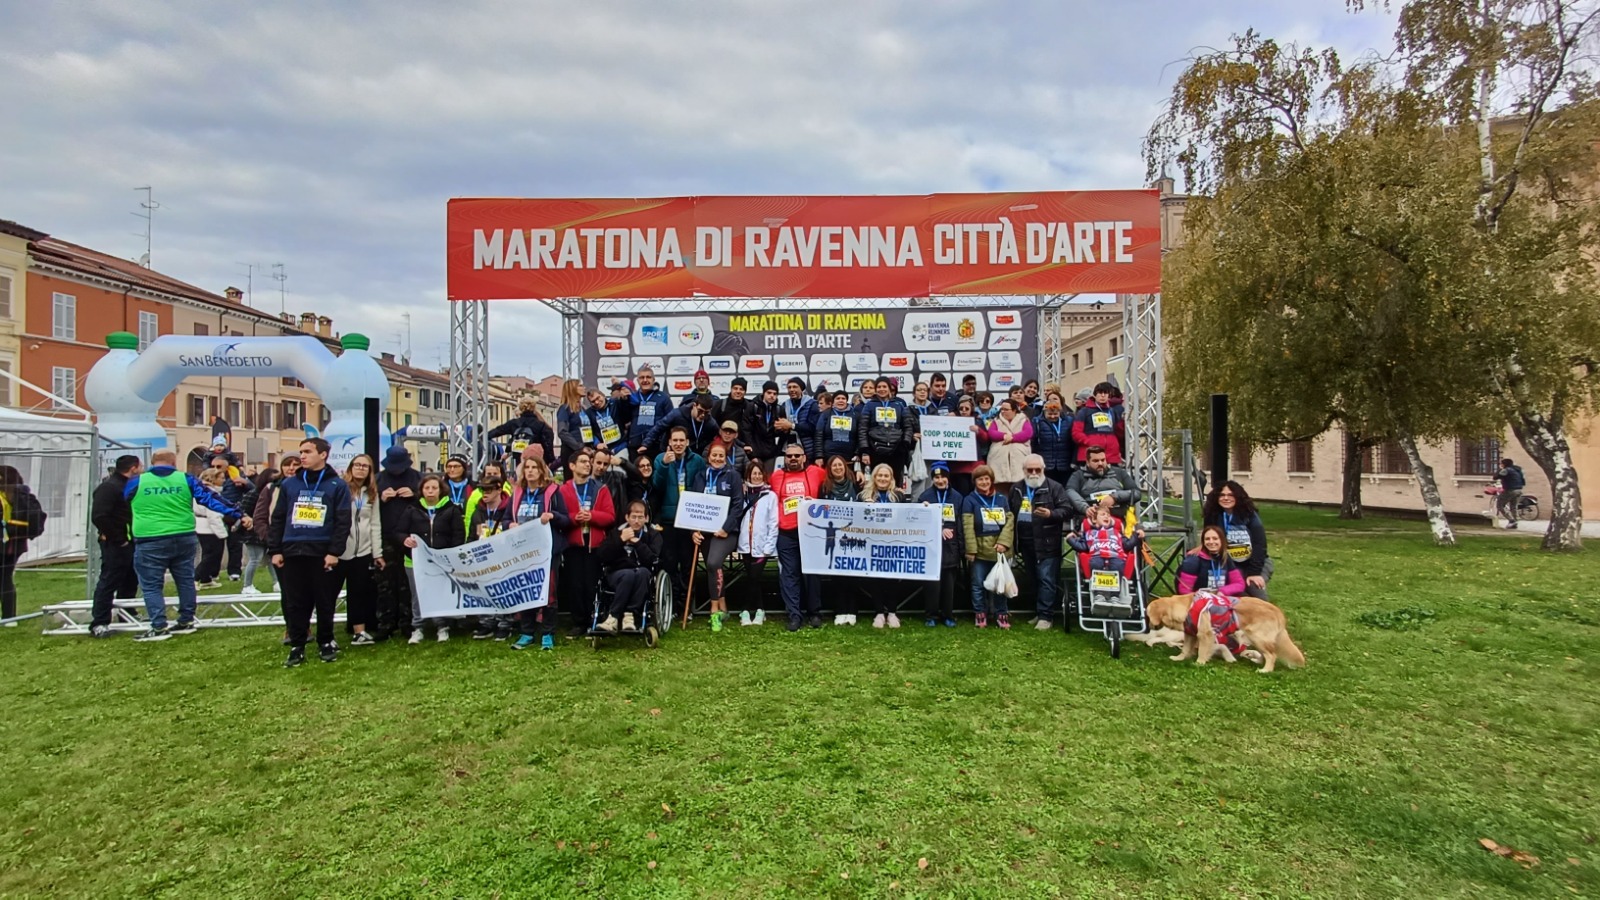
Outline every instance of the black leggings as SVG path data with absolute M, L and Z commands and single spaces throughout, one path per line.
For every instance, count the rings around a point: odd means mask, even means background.
M 753 614 L 764 608 L 764 594 L 762 582 L 764 574 L 768 561 L 766 557 L 757 558 L 746 556 L 744 578 L 745 583 L 744 592 L 744 609 Z
M 0 618 L 10 619 L 17 616 L 17 597 L 15 582 L 16 557 L 10 556 L 0 557 Z
M 336 597 L 340 586 L 346 589 L 347 631 L 351 631 L 358 625 L 372 630 L 377 628 L 377 605 L 378 595 L 377 582 L 374 574 L 372 556 L 364 556 L 340 561 L 336 567 L 334 593 Z
M 708 598 L 712 600 L 725 599 L 725 579 L 724 568 L 727 557 L 737 549 L 738 534 L 731 534 L 727 537 L 719 538 L 709 535 L 702 540 L 701 546 L 707 574 L 708 588 Z

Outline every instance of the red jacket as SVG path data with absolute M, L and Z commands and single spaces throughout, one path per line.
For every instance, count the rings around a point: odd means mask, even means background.
M 1101 408 L 1091 399 L 1075 413 L 1072 425 L 1072 437 L 1077 450 L 1077 462 L 1084 463 L 1089 447 L 1101 447 L 1105 449 L 1110 465 L 1121 465 L 1123 460 L 1122 450 L 1125 440 L 1124 408 L 1113 400 L 1106 408 Z
M 800 502 L 803 498 L 817 498 L 826 474 L 819 466 L 811 465 L 796 473 L 786 472 L 780 464 L 771 477 L 771 488 L 778 501 L 778 526 L 780 531 L 797 531 L 798 517 Z
M 610 492 L 602 482 L 591 478 L 584 485 L 585 490 L 583 496 L 589 500 L 588 508 L 592 516 L 587 528 L 576 520 L 577 513 L 585 507 L 580 498 L 575 481 L 569 480 L 561 485 L 558 494 L 572 519 L 571 526 L 566 535 L 566 546 L 597 549 L 605 538 L 607 531 L 616 523 L 616 516 Z M 584 533 L 587 529 L 587 541 Z

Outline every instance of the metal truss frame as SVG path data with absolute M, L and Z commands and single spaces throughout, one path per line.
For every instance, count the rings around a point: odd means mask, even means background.
M 452 407 L 451 430 L 447 446 L 449 454 L 461 453 L 469 457 L 476 472 L 488 459 L 489 376 L 488 359 L 488 301 L 451 301 L 450 390 Z
M 1165 460 L 1162 421 L 1162 394 L 1164 387 L 1164 354 L 1161 325 L 1161 294 L 1122 295 L 1124 347 L 1128 358 L 1129 383 L 1123 387 L 1127 451 L 1125 463 L 1144 494 L 1136 513 L 1142 521 L 1161 523 L 1165 509 L 1164 498 L 1166 487 L 1163 471 Z
M 196 623 L 203 629 L 254 626 L 284 627 L 280 594 L 202 596 L 197 599 Z M 84 600 L 45 605 L 40 612 L 53 620 L 54 626 L 43 631 L 47 635 L 89 635 L 93 601 Z M 143 599 L 119 599 L 114 601 L 110 627 L 113 632 L 136 633 L 146 630 L 148 624 L 142 617 L 145 611 Z M 345 596 L 342 591 L 336 603 L 335 623 L 345 622 Z M 177 597 L 166 597 L 168 620 L 175 620 L 177 613 Z

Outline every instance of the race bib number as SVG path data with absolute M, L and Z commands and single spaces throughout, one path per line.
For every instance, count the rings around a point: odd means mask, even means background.
M 1099 571 L 1092 573 L 1091 581 L 1091 585 L 1093 589 L 1116 590 L 1120 588 L 1120 577 L 1116 572 Z
M 292 525 L 299 528 L 320 527 L 327 521 L 327 507 L 319 494 L 297 498 L 292 511 Z
M 1098 503 L 1104 498 L 1114 496 L 1114 491 L 1108 490 L 1103 491 L 1098 491 L 1091 494 L 1091 500 L 1096 503 Z
M 521 454 L 526 450 L 530 442 L 522 439 L 512 441 L 511 449 L 513 453 Z
M 1003 526 L 1005 519 L 1005 510 L 997 508 L 986 508 L 981 511 L 982 521 L 986 524 L 999 525 Z
M 614 444 L 621 440 L 620 427 L 614 424 L 610 424 L 602 427 L 601 437 L 604 442 L 608 444 Z
M 638 423 L 643 426 L 650 427 L 655 424 L 657 410 L 654 404 L 641 404 L 638 416 Z
M 798 513 L 801 503 L 801 497 L 796 496 L 784 498 L 784 513 L 787 515 L 793 515 Z
M 580 425 L 580 431 L 581 439 L 584 444 L 589 444 L 593 442 L 593 430 L 592 426 L 586 425 Z
M 482 540 L 492 536 L 495 532 L 494 526 L 489 523 L 483 523 L 478 526 L 478 539 Z
M 955 508 L 953 504 L 946 503 L 941 506 L 942 512 L 942 520 L 947 523 L 955 521 Z
M 835 415 L 831 417 L 831 426 L 833 430 L 848 432 L 851 428 L 851 418 L 846 416 Z
M 1100 412 L 1094 412 L 1090 416 L 1092 427 L 1098 430 L 1104 430 L 1112 428 L 1112 421 L 1110 413 Z
M 898 418 L 897 410 L 892 407 L 886 406 L 877 408 L 875 415 L 876 421 L 882 425 L 893 425 L 897 422 Z
M 1237 562 L 1250 558 L 1252 547 L 1249 532 L 1247 528 L 1228 528 L 1227 537 L 1229 545 L 1228 555 Z
M 1225 577 L 1220 573 L 1213 570 L 1208 577 L 1208 587 L 1215 590 L 1220 589 L 1225 586 Z

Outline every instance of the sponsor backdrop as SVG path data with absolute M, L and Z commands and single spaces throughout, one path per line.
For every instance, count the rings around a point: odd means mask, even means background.
M 905 195 L 901 196 L 725 196 L 637 199 L 451 199 L 447 215 L 447 285 L 450 300 L 768 297 L 842 298 L 947 295 L 1032 295 L 1056 293 L 1146 293 L 1160 291 L 1159 193 L 1152 190 Z
M 957 389 L 965 375 L 975 375 L 980 389 L 1004 390 L 1037 372 L 1036 308 L 1019 307 L 999 309 L 926 308 L 813 312 L 633 314 L 623 315 L 586 314 L 584 318 L 584 383 L 604 386 L 632 375 L 648 363 L 670 395 L 679 396 L 692 391 L 694 371 L 703 368 L 710 374 L 712 391 L 725 396 L 734 376 L 744 375 L 754 395 L 768 378 L 783 384 L 797 375 L 812 389 L 821 382 L 831 390 L 858 388 L 865 379 L 887 376 L 897 379 L 906 400 L 914 383 L 943 372 Z

